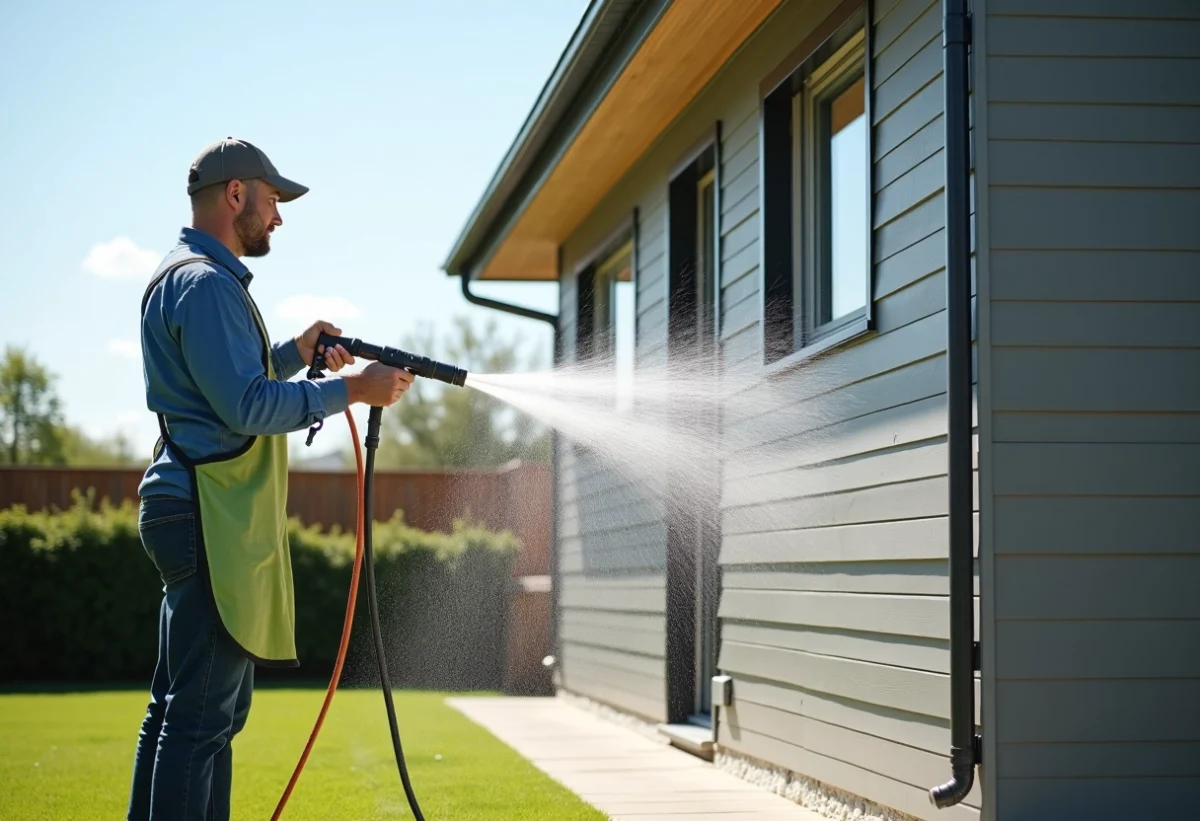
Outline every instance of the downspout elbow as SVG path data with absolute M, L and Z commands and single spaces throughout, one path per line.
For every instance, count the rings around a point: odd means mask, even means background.
M 468 302 L 472 304 L 526 318 L 543 321 L 551 325 L 557 334 L 558 322 L 558 316 L 533 309 L 484 297 L 474 293 L 470 290 L 471 278 L 469 271 L 463 269 L 459 274 L 462 295 Z
M 964 800 L 973 788 L 975 771 L 975 750 L 970 748 L 953 747 L 951 751 L 951 781 L 931 789 L 929 794 L 931 801 L 937 808 L 942 809 L 959 804 Z

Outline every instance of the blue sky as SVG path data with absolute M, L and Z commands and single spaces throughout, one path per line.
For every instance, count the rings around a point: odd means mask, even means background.
M 5 250 L 0 345 L 25 344 L 56 374 L 68 421 L 97 436 L 125 429 L 140 453 L 148 453 L 156 435 L 154 417 L 146 410 L 138 341 L 138 307 L 147 276 L 190 218 L 184 184 L 188 166 L 200 147 L 231 134 L 256 143 L 282 172 L 311 187 L 309 195 L 281 207 L 284 223 L 267 258 L 247 261 L 256 275 L 252 290 L 276 339 L 294 335 L 320 314 L 356 337 L 393 346 L 422 322 L 442 324 L 458 313 L 501 320 L 504 332 L 522 331 L 531 344 L 550 345 L 548 326 L 469 306 L 439 266 L 526 116 L 587 6 L 587 0 L 402 0 L 398 2 L 166 2 L 68 3 L 49 1 L 9 5 L 0 28 L 0 157 L 0 246 Z M 478 291 L 553 311 L 555 286 L 491 284 Z M 312 452 L 350 443 L 340 418 L 325 428 Z

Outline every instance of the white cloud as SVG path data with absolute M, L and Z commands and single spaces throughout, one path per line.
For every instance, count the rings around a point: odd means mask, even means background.
M 139 358 L 141 354 L 141 349 L 139 343 L 130 340 L 122 339 L 111 339 L 107 346 L 107 352 L 111 355 L 125 358 L 134 359 Z
M 276 313 L 279 317 L 308 324 L 320 320 L 335 322 L 344 319 L 353 319 L 361 316 L 361 311 L 351 301 L 341 296 L 321 296 L 310 294 L 296 294 L 285 299 L 276 306 Z
M 138 247 L 129 237 L 117 237 L 108 242 L 103 242 L 93 245 L 82 263 L 83 270 L 99 277 L 107 279 L 130 279 L 149 276 L 159 264 L 161 257 L 156 252 Z

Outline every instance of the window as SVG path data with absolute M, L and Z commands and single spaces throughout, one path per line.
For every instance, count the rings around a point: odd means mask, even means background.
M 615 247 L 610 243 L 581 270 L 577 277 L 578 296 L 577 305 L 577 360 L 611 364 L 615 372 L 614 404 L 619 412 L 631 408 L 634 359 L 635 295 L 632 275 L 633 239 L 626 233 Z
M 678 161 L 669 178 L 668 193 L 668 360 L 687 364 L 692 369 L 710 367 L 714 347 L 716 299 L 716 147 L 720 134 L 715 127 Z
M 800 64 L 767 90 L 763 103 L 764 207 L 763 229 L 766 297 L 765 350 L 768 362 L 799 352 L 818 352 L 857 336 L 871 328 L 870 139 L 866 29 L 861 8 L 843 22 L 827 21 L 821 42 L 802 47 Z

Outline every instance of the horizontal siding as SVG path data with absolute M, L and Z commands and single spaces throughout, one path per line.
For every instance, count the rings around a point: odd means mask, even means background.
M 947 778 L 949 689 L 946 537 L 944 183 L 941 83 L 941 21 L 939 4 L 927 0 L 876 3 L 874 130 L 875 334 L 815 363 L 763 383 L 749 379 L 726 402 L 723 426 L 727 453 L 722 492 L 721 670 L 733 676 L 735 703 L 722 721 L 720 743 L 920 818 L 978 818 L 979 784 L 961 806 L 943 812 L 930 807 L 926 790 Z M 761 296 L 750 288 L 760 283 L 758 240 L 748 227 L 761 228 L 754 208 L 741 204 L 751 188 L 743 176 L 725 177 L 738 204 L 727 204 L 723 252 L 723 351 L 727 361 L 752 362 L 759 351 Z M 778 22 L 792 27 L 794 44 L 815 21 L 797 13 Z M 740 161 L 744 148 L 725 155 Z
M 1200 617 L 1195 580 L 1200 577 L 1200 379 L 1200 244 L 1192 217 L 1200 208 L 1200 5 L 1180 0 L 1142 5 L 1100 0 L 986 0 L 986 39 L 990 350 L 985 353 L 992 406 L 984 417 L 993 469 L 983 510 L 990 515 L 994 557 L 995 815 L 1030 819 L 1168 817 L 1191 805 L 1200 782 L 1200 661 Z
M 1131 4 L 1124 0 L 987 0 L 987 10 L 992 15 L 1017 15 L 1026 16 L 1029 22 L 1036 22 L 1039 16 L 1079 18 L 1085 20 L 1092 18 L 1117 18 L 1184 20 L 1200 20 L 1200 10 L 1192 0 L 1156 0 L 1152 3 Z
M 935 784 L 945 777 L 945 756 L 911 748 L 888 739 L 854 731 L 836 724 L 821 722 L 778 709 L 751 704 L 739 704 L 733 715 L 739 726 L 783 745 L 791 746 L 787 739 L 804 738 L 803 753 L 792 753 L 798 760 L 843 762 L 859 771 L 856 776 L 886 779 L 892 782 L 894 794 L 904 794 L 899 810 L 918 805 L 923 791 L 909 785 L 926 783 Z M 980 789 L 976 783 L 966 800 L 979 803 Z M 959 811 L 957 817 L 972 817 L 968 812 Z
M 567 439 L 559 454 L 558 567 L 562 685 L 568 689 L 655 722 L 665 718 L 665 535 L 661 506 L 651 489 L 631 481 L 588 449 Z M 665 198 L 649 200 L 639 211 L 635 276 L 636 310 L 635 343 L 638 363 L 654 358 L 653 347 L 647 345 L 665 325 Z M 563 281 L 564 316 L 574 317 L 574 289 L 569 277 Z M 568 333 L 567 362 L 574 360 L 574 333 Z M 602 237 L 612 230 L 612 225 L 596 226 L 594 233 Z M 568 248 L 565 270 L 573 270 L 575 263 Z
M 1185 808 L 1193 803 L 1200 784 L 1200 777 L 1123 777 L 1115 775 L 1099 778 L 1086 776 L 1078 778 L 1000 778 L 998 785 L 1003 812 L 1026 821 L 1058 821 L 1065 817 L 1079 817 L 1091 819 L 1184 818 L 1188 812 Z M 1074 748 L 1064 745 L 1064 753 L 1071 753 Z M 1070 816 L 1064 816 L 1064 808 L 1068 808 Z M 1092 761 L 1096 759 L 1086 758 L 1082 761 Z

